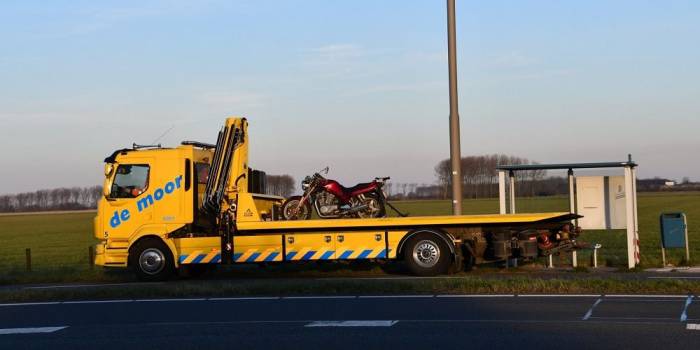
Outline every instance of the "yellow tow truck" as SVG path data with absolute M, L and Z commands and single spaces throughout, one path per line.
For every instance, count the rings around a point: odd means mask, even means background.
M 246 118 L 228 118 L 218 136 L 216 145 L 186 141 L 176 148 L 138 147 L 118 150 L 105 159 L 103 196 L 99 201 L 97 215 L 94 220 L 94 235 L 102 241 L 96 246 L 95 264 L 108 267 L 132 268 L 141 280 L 161 280 L 169 278 L 182 269 L 196 270 L 223 264 L 253 263 L 266 264 L 318 260 L 342 260 L 363 259 L 382 260 L 401 259 L 413 274 L 426 276 L 458 271 L 477 263 L 500 261 L 516 258 L 531 259 L 560 245 L 575 249 L 571 242 L 576 233 L 569 224 L 576 215 L 569 213 L 546 213 L 526 214 L 359 218 L 284 221 L 279 210 L 285 198 L 264 194 L 264 172 L 250 168 L 248 157 L 249 137 Z

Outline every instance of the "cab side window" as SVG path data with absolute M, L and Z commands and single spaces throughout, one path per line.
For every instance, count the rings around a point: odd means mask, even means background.
M 110 198 L 136 198 L 148 189 L 150 168 L 148 165 L 142 165 L 120 164 L 116 170 L 116 174 L 112 186 L 110 194 Z
M 209 176 L 209 168 L 210 168 L 209 164 L 205 163 L 195 163 L 195 169 L 197 176 L 197 180 L 198 184 L 207 184 L 207 183 Z

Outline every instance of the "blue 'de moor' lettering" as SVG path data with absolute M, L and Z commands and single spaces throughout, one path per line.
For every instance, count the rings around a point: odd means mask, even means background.
M 138 213 L 153 205 L 164 198 L 167 195 L 172 194 L 175 190 L 180 189 L 183 176 L 179 175 L 172 181 L 167 182 L 162 188 L 157 188 L 152 194 L 142 195 L 140 199 L 137 200 L 136 204 Z M 119 211 L 115 211 L 110 221 L 110 226 L 114 228 L 118 227 L 121 223 L 129 220 L 131 216 L 131 212 L 127 209 Z

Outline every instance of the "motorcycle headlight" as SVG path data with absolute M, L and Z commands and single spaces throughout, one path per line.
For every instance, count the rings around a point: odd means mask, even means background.
M 307 182 L 302 182 L 301 186 L 303 190 L 305 190 L 309 188 L 310 184 Z

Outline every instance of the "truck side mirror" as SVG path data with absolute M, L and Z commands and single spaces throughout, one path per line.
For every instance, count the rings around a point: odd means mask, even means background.
M 102 190 L 103 194 L 107 199 L 111 193 L 112 182 L 108 179 L 109 180 L 105 181 L 105 185 Z
M 106 163 L 104 167 L 104 173 L 105 177 L 109 177 L 112 173 L 114 170 L 114 165 L 111 163 Z
M 112 185 L 111 175 L 113 174 L 115 168 L 113 163 L 105 163 L 104 170 L 105 179 L 104 186 L 102 190 L 103 194 L 107 199 L 111 193 L 111 189 Z

